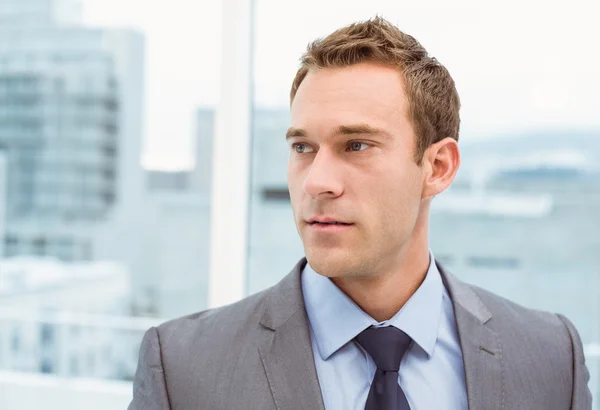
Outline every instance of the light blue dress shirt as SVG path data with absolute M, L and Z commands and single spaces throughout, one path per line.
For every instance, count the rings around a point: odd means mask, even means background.
M 364 410 L 376 366 L 371 357 L 352 339 L 369 326 L 394 326 L 408 334 L 414 342 L 402 360 L 399 373 L 399 383 L 404 391 L 412 410 L 467 410 L 466 388 L 462 353 L 457 332 L 452 303 L 443 283 L 432 254 L 430 254 L 430 264 L 425 280 L 400 311 L 387 321 L 378 322 L 368 315 L 329 279 L 317 273 L 307 264 L 302 275 L 302 289 L 311 330 L 311 337 L 316 368 L 326 410 Z

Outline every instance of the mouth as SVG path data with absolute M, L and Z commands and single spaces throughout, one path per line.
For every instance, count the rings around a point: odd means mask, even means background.
M 308 221 L 309 225 L 353 225 L 350 223 L 336 221 L 326 222 L 312 221 Z
M 338 221 L 321 221 L 313 220 L 307 222 L 308 227 L 313 231 L 318 232 L 328 232 L 333 233 L 338 232 L 342 232 L 352 227 L 355 224 L 351 223 Z

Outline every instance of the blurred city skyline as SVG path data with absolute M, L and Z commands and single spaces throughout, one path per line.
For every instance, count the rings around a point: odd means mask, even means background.
M 255 40 L 254 61 L 255 105 L 287 109 L 289 86 L 307 42 L 353 21 L 382 15 L 415 37 L 448 68 L 455 79 L 462 101 L 462 142 L 523 131 L 556 130 L 600 130 L 600 116 L 596 114 L 600 101 L 600 78 L 593 74 L 600 72 L 600 55 L 591 52 L 600 37 L 600 26 L 593 21 L 599 6 L 590 0 L 579 0 L 569 3 L 533 1 L 525 3 L 505 2 L 495 9 L 469 1 L 454 2 L 451 6 L 441 0 L 434 0 L 418 4 L 394 1 L 378 1 L 340 6 L 340 2 L 318 2 L 311 0 L 300 3 L 279 2 L 272 0 L 255 0 Z M 138 30 L 145 36 L 147 50 L 146 99 L 143 165 L 155 169 L 184 169 L 193 167 L 195 125 L 194 116 L 198 107 L 215 105 L 218 101 L 220 53 L 221 1 L 192 2 L 185 0 L 166 2 L 144 2 L 140 0 L 83 0 L 84 21 L 89 25 L 109 27 L 128 27 Z
M 0 393 L 2 409 L 90 409 L 124 408 L 131 399 L 131 384 L 143 333 L 153 325 L 221 304 L 221 293 L 234 300 L 259 292 L 277 283 L 305 253 L 294 221 L 287 181 L 288 147 L 283 136 L 289 125 L 288 89 L 306 43 L 352 21 L 382 15 L 414 36 L 453 73 L 462 101 L 461 168 L 451 188 L 433 202 L 430 221 L 430 247 L 436 259 L 461 279 L 528 307 L 565 314 L 579 330 L 591 376 L 589 385 L 596 398 L 600 392 L 600 257 L 597 230 L 600 207 L 600 56 L 589 54 L 600 36 L 591 0 L 581 0 L 558 6 L 539 2 L 485 7 L 460 1 L 449 5 L 438 0 L 420 4 L 376 0 L 368 3 L 256 0 L 254 16 L 221 10 L 222 1 L 60 0 L 0 0 Z M 220 52 L 229 57 L 252 54 L 254 74 L 243 64 L 234 64 L 242 82 L 220 81 Z M 247 101 L 245 74 L 254 81 L 254 96 L 248 105 L 223 104 L 227 116 L 215 116 L 219 95 L 241 94 L 239 101 Z M 250 17 L 256 29 L 255 48 L 248 49 L 245 35 L 232 40 L 233 26 Z M 230 233 L 228 242 L 214 234 Z M 232 31 L 219 32 L 223 21 Z M 223 201 L 223 191 L 236 194 Z M 242 160 L 248 146 L 248 162 Z

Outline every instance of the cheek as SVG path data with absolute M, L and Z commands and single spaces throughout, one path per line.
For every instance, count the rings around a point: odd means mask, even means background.
M 288 176 L 287 180 L 288 184 L 288 188 L 290 196 L 290 201 L 294 214 L 299 207 L 302 199 L 303 193 L 302 179 L 299 177 L 297 172 L 294 172 L 290 169 L 288 172 Z
M 298 173 L 296 169 L 295 170 L 292 164 L 288 165 L 287 178 L 288 187 L 291 195 L 293 195 L 295 190 L 297 189 L 298 175 Z
M 290 159 L 288 162 L 287 173 L 287 179 L 290 189 L 294 188 L 295 189 L 302 188 L 301 183 L 304 179 L 304 175 L 306 174 L 305 166 L 301 162 Z
M 388 228 L 397 229 L 403 226 L 409 225 L 415 220 L 418 213 L 420 198 L 420 190 L 414 177 L 405 175 L 404 176 L 395 174 L 371 184 L 369 194 L 371 205 L 379 215 L 380 221 L 387 231 Z
M 299 200 L 299 196 L 297 191 L 291 183 L 289 185 L 290 202 L 292 207 L 293 212 L 297 209 Z

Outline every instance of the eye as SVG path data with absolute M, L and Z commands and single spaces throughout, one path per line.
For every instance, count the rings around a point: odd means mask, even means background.
M 293 143 L 291 147 L 295 152 L 300 154 L 309 152 L 310 151 L 310 147 L 306 144 L 302 143 Z
M 354 141 L 349 144 L 350 151 L 361 151 L 365 149 L 371 145 L 357 141 Z

